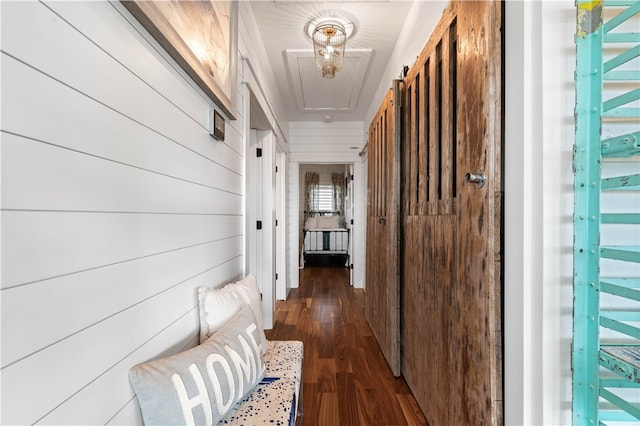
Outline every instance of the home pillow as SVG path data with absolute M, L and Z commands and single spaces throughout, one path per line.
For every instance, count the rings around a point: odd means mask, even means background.
M 201 327 L 200 334 L 201 343 L 214 334 L 219 327 L 232 315 L 234 311 L 238 309 L 238 305 L 248 304 L 252 311 L 256 319 L 259 330 L 259 334 L 264 354 L 266 350 L 266 338 L 263 327 L 262 316 L 261 294 L 257 284 L 255 276 L 251 274 L 239 281 L 228 284 L 221 288 L 216 288 L 210 289 L 204 288 L 200 288 L 198 292 L 199 296 L 200 322 Z
M 208 424 L 216 424 L 263 379 L 265 371 L 257 325 L 251 309 L 243 305 L 238 312 L 209 339 L 199 346 L 169 357 L 156 360 L 134 366 L 129 372 L 129 377 L 137 396 L 145 424 L 161 425 Z

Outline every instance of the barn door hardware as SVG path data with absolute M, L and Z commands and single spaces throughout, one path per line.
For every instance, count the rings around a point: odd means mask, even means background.
M 465 180 L 466 182 L 475 183 L 478 188 L 482 188 L 484 185 L 486 181 L 486 177 L 483 171 L 480 171 L 476 173 L 469 172 L 465 174 Z

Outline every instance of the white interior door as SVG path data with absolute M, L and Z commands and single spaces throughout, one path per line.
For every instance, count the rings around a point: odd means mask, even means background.
M 287 296 L 287 285 L 286 250 L 286 197 L 285 193 L 286 175 L 286 154 L 280 150 L 276 143 L 275 170 L 276 174 L 275 183 L 276 184 L 275 195 L 276 239 L 275 261 L 276 265 L 276 300 L 285 300 Z
M 261 229 L 257 232 L 261 236 L 260 251 L 258 255 L 258 261 L 261 265 L 261 273 L 259 279 L 262 285 L 263 305 L 263 323 L 265 328 L 270 329 L 273 325 L 276 293 L 275 289 L 276 243 L 275 209 L 276 201 L 275 143 L 275 139 L 272 131 L 258 131 L 262 155 L 258 160 L 261 165 L 261 172 L 262 176 L 260 188 L 262 204 L 259 210 L 262 216 L 261 223 Z

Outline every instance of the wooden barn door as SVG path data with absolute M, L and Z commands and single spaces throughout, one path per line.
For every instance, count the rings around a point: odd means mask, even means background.
M 430 425 L 477 425 L 502 424 L 501 370 L 501 317 L 499 310 L 501 299 L 501 209 L 501 4 L 497 1 L 455 2 L 450 4 L 415 65 L 407 73 L 403 86 L 403 182 L 402 339 L 402 372 Z
M 400 155 L 399 118 L 399 81 L 394 81 L 394 89 L 389 91 L 369 128 L 368 169 L 367 243 L 366 282 L 366 318 L 394 375 L 400 376 L 399 257 L 398 253 L 400 194 Z

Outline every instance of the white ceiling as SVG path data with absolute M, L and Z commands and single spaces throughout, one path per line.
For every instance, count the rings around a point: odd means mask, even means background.
M 285 110 L 285 121 L 322 121 L 329 115 L 332 121 L 363 121 L 372 102 L 373 98 L 412 3 L 404 0 L 314 1 L 273 0 L 269 1 L 252 1 L 252 7 L 257 23 Z M 351 20 L 356 26 L 355 33 L 347 43 L 343 69 L 337 72 L 334 79 L 323 79 L 314 64 L 312 43 L 305 33 L 305 27 L 309 21 L 320 16 L 339 16 Z

